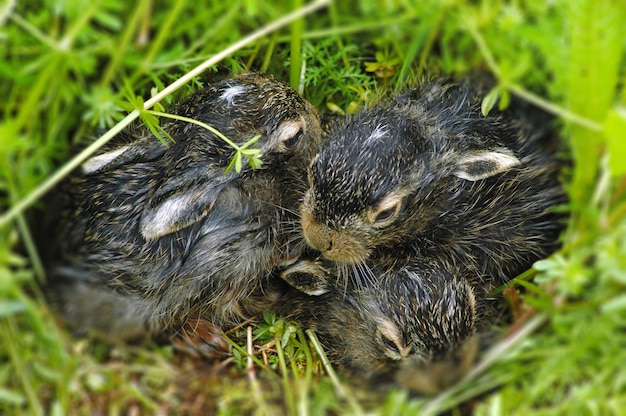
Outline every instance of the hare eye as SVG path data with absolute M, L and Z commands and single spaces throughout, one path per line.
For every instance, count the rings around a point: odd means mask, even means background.
M 294 135 L 289 138 L 284 140 L 283 144 L 286 148 L 290 148 L 293 147 L 298 144 L 301 139 L 303 135 L 303 133 L 302 129 L 299 129 Z
M 294 120 L 287 120 L 282 122 L 274 134 L 276 138 L 278 146 L 278 152 L 282 151 L 289 150 L 298 144 L 304 135 L 305 127 L 305 122 L 301 119 Z
M 408 349 L 404 347 L 401 341 L 400 333 L 396 325 L 392 322 L 388 320 L 383 320 L 378 326 L 376 332 L 376 337 L 384 348 L 384 354 L 389 358 L 393 360 L 400 360 L 406 356 Z
M 378 213 L 375 218 L 375 222 L 378 223 L 382 223 L 387 221 L 391 219 L 395 214 L 397 210 L 396 207 L 392 207 L 384 210 Z
M 403 203 L 404 193 L 396 191 L 391 193 L 386 196 L 378 203 L 376 207 L 371 209 L 368 214 L 368 220 L 370 224 L 374 224 L 377 226 L 385 226 L 390 224 L 400 212 Z
M 381 339 L 385 347 L 386 348 L 392 352 L 392 353 L 400 355 L 401 354 L 400 350 L 394 341 L 381 334 Z
M 391 337 L 385 335 L 381 332 L 377 330 L 377 336 L 383 347 L 385 356 L 395 361 L 400 360 L 407 356 L 408 349 L 399 344 Z

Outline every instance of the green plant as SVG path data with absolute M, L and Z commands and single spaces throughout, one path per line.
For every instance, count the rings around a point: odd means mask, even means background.
M 622 369 L 625 358 L 626 228 L 626 155 L 625 8 L 620 0 L 560 0 L 406 1 L 402 0 L 337 2 L 281 30 L 263 25 L 305 5 L 298 0 L 211 2 L 200 5 L 189 2 L 140 0 L 129 6 L 118 0 L 49 2 L 28 0 L 0 5 L 0 250 L 0 414 L 60 414 L 193 412 L 285 414 L 405 414 L 473 411 L 478 414 L 618 414 L 626 405 L 626 381 Z M 510 284 L 519 290 L 523 312 L 510 328 L 502 323 L 503 343 L 488 352 L 471 375 L 437 396 L 416 398 L 399 389 L 376 396 L 349 384 L 329 366 L 313 334 L 268 313 L 261 322 L 231 333 L 236 363 L 205 363 L 173 354 L 169 347 L 113 347 L 71 337 L 60 330 L 39 293 L 38 282 L 44 279 L 28 220 L 42 212 L 41 196 L 111 137 L 140 116 L 159 133 L 154 117 L 163 117 L 168 105 L 223 74 L 249 68 L 264 70 L 288 81 L 318 107 L 350 113 L 431 74 L 492 73 L 497 85 L 483 101 L 484 113 L 516 96 L 542 107 L 556 115 L 572 164 L 563 176 L 569 190 L 571 219 L 561 250 Z M 244 144 L 233 161 L 235 167 L 256 156 Z M 68 156 L 75 143 L 94 143 L 76 158 Z

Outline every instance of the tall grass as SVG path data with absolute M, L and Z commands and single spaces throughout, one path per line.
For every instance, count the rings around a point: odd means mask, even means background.
M 434 414 L 447 409 L 480 414 L 617 414 L 626 406 L 626 266 L 626 98 L 624 75 L 626 6 L 619 0 L 434 1 L 370 0 L 335 2 L 298 20 L 251 37 L 258 30 L 307 5 L 301 0 L 205 2 L 139 0 L 129 5 L 117 0 L 68 0 L 63 2 L 11 1 L 0 6 L 0 318 L 0 414 L 165 414 L 170 413 L 347 414 Z M 520 318 L 466 379 L 435 397 L 414 397 L 401 389 L 373 395 L 345 381 L 328 365 L 314 335 L 268 313 L 249 336 L 245 327 L 230 334 L 236 345 L 229 363 L 204 363 L 174 354 L 169 346 L 107 346 L 92 340 L 75 340 L 56 324 L 39 292 L 38 282 L 44 278 L 32 241 L 28 218 L 46 213 L 40 197 L 81 160 L 69 158 L 71 146 L 101 138 L 90 152 L 155 103 L 166 107 L 219 75 L 259 68 L 289 82 L 319 108 L 340 112 L 354 112 L 385 92 L 400 90 L 427 73 L 461 74 L 478 71 L 492 72 L 498 82 L 492 94 L 504 99 L 513 93 L 557 115 L 572 167 L 563 174 L 571 199 L 571 218 L 562 249 L 513 282 L 521 296 Z M 247 358 L 246 341 L 255 359 Z M 73 160 L 66 170 L 59 170 L 68 160 Z

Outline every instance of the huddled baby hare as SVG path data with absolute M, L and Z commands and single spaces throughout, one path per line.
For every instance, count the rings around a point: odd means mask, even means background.
M 471 287 L 465 280 L 448 269 L 447 265 L 423 259 L 415 259 L 408 263 L 395 263 L 391 257 L 380 265 L 372 264 L 370 272 L 376 279 L 357 285 L 345 280 L 345 287 L 338 284 L 338 270 L 332 263 L 321 260 L 300 260 L 282 272 L 281 277 L 297 289 L 290 292 L 286 289 L 282 300 L 276 304 L 280 312 L 301 322 L 307 327 L 315 330 L 331 361 L 357 380 L 382 386 L 392 383 L 402 368 L 425 369 L 432 363 L 451 362 L 456 370 L 444 375 L 454 377 L 467 368 L 462 362 L 465 356 L 458 351 L 472 353 L 476 340 L 474 336 L 476 319 L 481 314 Z M 430 385 L 445 384 L 446 380 L 439 380 L 440 375 L 430 374 Z
M 245 164 L 240 172 L 225 170 L 235 155 L 235 150 L 207 129 L 188 122 L 174 121 L 163 126 L 175 142 L 165 146 L 144 128 L 125 131 L 109 146 L 88 160 L 71 176 L 59 201 L 61 212 L 54 230 L 54 241 L 46 243 L 50 275 L 49 296 L 77 333 L 93 329 L 111 339 L 130 339 L 143 334 L 169 333 L 206 333 L 209 351 L 214 325 L 234 325 L 267 304 L 259 294 L 266 279 L 279 264 L 298 256 L 299 239 L 297 207 L 306 189 L 306 168 L 321 145 L 321 130 L 316 110 L 292 89 L 268 76 L 249 73 L 216 83 L 196 92 L 177 106 L 175 113 L 206 123 L 240 145 L 257 135 L 262 136 L 252 146 L 260 149 L 261 166 L 253 169 Z
M 390 360 L 420 362 L 447 355 L 467 343 L 486 314 L 485 300 L 489 292 L 555 250 L 563 223 L 563 217 L 552 209 L 565 201 L 565 194 L 559 182 L 558 140 L 551 127 L 551 118 L 535 108 L 514 101 L 508 110 L 483 116 L 479 105 L 488 88 L 480 81 L 432 80 L 346 119 L 333 128 L 328 141 L 312 163 L 308 173 L 309 186 L 300 209 L 303 234 L 310 246 L 321 253 L 322 259 L 299 261 L 281 275 L 289 284 L 312 296 L 303 296 L 296 302 L 305 306 L 282 304 L 307 325 L 316 328 L 323 342 L 334 349 L 332 356 L 342 366 L 366 373 L 376 372 Z
M 550 126 L 551 119 L 536 109 L 516 103 L 506 112 L 493 111 L 487 116 L 481 115 L 480 102 L 486 91 L 480 82 L 435 80 L 427 82 L 392 99 L 349 118 L 334 129 L 329 140 L 309 168 L 309 188 L 300 209 L 303 233 L 310 246 L 322 253 L 325 258 L 344 265 L 358 265 L 392 251 L 394 259 L 421 257 L 452 265 L 461 265 L 467 272 L 464 277 L 471 282 L 492 282 L 498 284 L 511 278 L 554 250 L 563 224 L 561 216 L 553 211 L 554 206 L 565 201 L 565 195 L 558 179 L 560 165 L 557 159 L 558 140 Z

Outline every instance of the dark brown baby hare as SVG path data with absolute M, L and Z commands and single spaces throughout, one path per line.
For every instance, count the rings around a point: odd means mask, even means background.
M 379 385 L 393 382 L 396 374 L 403 367 L 425 368 L 430 363 L 456 359 L 458 350 L 474 343 L 475 322 L 480 311 L 476 310 L 475 299 L 471 286 L 462 278 L 457 276 L 443 264 L 416 259 L 408 264 L 399 264 L 384 268 L 372 266 L 369 272 L 378 279 L 355 286 L 349 282 L 347 287 L 341 289 L 337 284 L 337 272 L 329 261 L 319 260 L 300 260 L 282 272 L 281 277 L 299 290 L 288 292 L 284 288 L 281 300 L 276 303 L 279 312 L 301 322 L 304 326 L 315 330 L 331 361 L 341 369 L 360 381 Z M 394 264 L 392 257 L 383 263 Z
M 560 165 L 557 159 L 558 140 L 551 127 L 551 119 L 537 109 L 515 102 L 504 112 L 493 111 L 487 116 L 481 115 L 480 102 L 487 90 L 480 82 L 448 81 L 435 80 L 427 82 L 388 101 L 361 112 L 335 127 L 327 143 L 311 165 L 309 172 L 309 188 L 301 208 L 303 233 L 308 243 L 328 259 L 341 264 L 358 264 L 392 251 L 395 258 L 422 258 L 464 268 L 464 277 L 472 282 L 504 282 L 531 266 L 533 262 L 554 251 L 563 225 L 562 216 L 553 212 L 554 206 L 565 202 L 565 193 L 558 179 Z
M 191 123 L 176 120 L 164 126 L 175 142 L 165 146 L 144 128 L 123 132 L 111 145 L 87 161 L 71 177 L 61 198 L 62 209 L 51 241 L 45 243 L 44 251 L 49 251 L 50 298 L 62 311 L 67 322 L 78 332 L 94 330 L 114 339 L 127 339 L 148 333 L 192 331 L 203 322 L 231 326 L 262 307 L 264 297 L 254 296 L 277 265 L 298 256 L 298 222 L 297 207 L 306 189 L 306 168 L 321 145 L 321 130 L 316 110 L 292 89 L 268 76 L 250 73 L 216 83 L 194 93 L 175 108 L 175 113 L 206 123 L 240 145 L 257 135 L 261 136 L 252 146 L 260 149 L 261 166 L 253 169 L 244 163 L 241 171 L 225 171 L 236 151 L 210 131 Z

